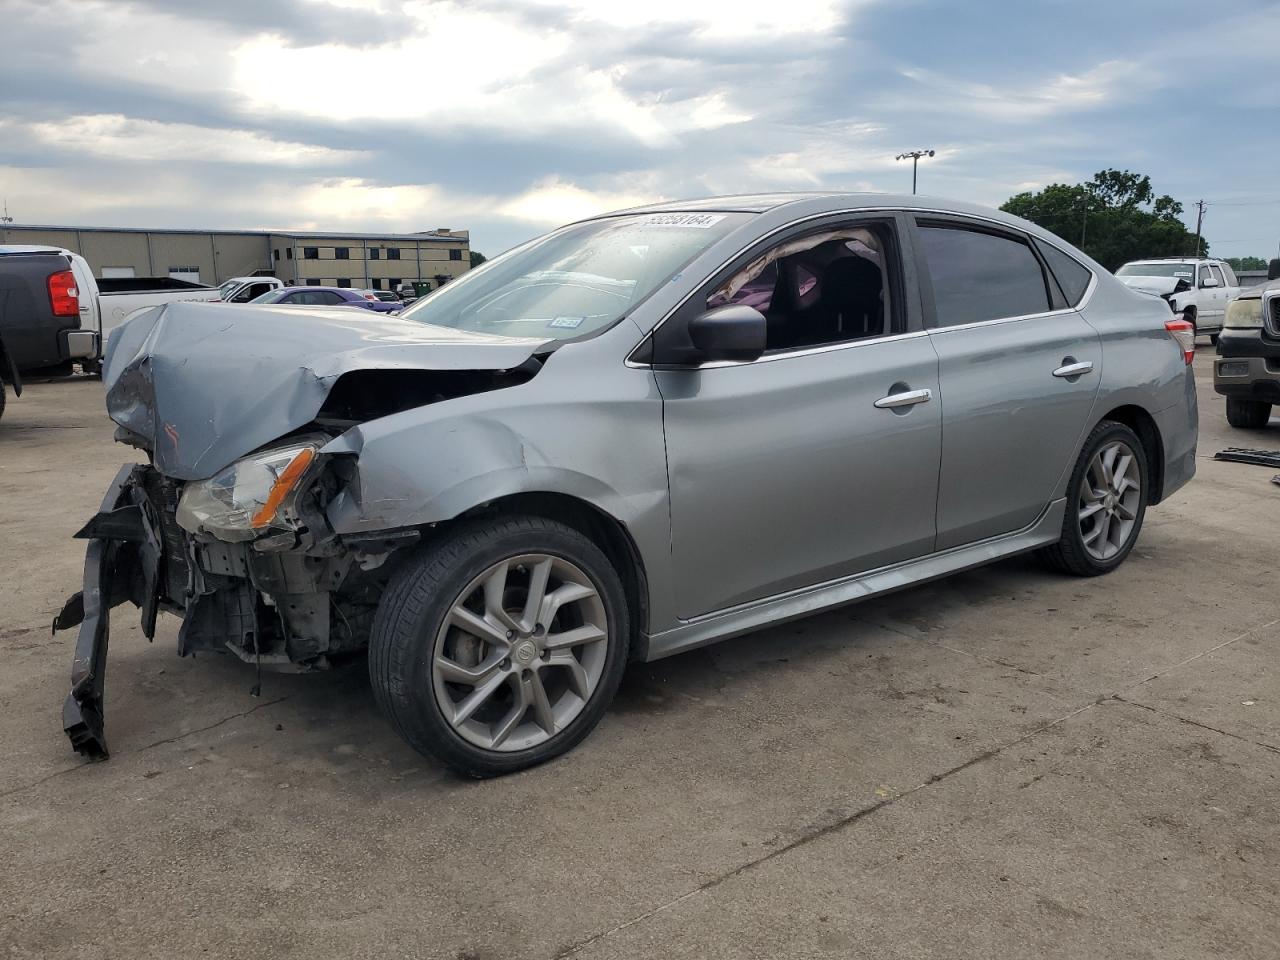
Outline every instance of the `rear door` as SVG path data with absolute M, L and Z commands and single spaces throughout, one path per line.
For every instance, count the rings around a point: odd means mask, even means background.
M 1064 252 L 1046 244 L 1043 252 L 1018 231 L 982 220 L 918 216 L 914 231 L 929 335 L 938 355 L 943 426 L 937 519 L 938 551 L 1018 530 L 1034 522 L 1051 500 L 1087 426 L 1101 377 L 1102 353 L 1099 336 L 1074 308 L 1092 287 L 1092 273 Z M 1046 256 L 1075 265 L 1073 282 L 1059 284 L 1044 264 Z M 1074 296 L 1069 299 L 1062 289 L 1069 285 Z

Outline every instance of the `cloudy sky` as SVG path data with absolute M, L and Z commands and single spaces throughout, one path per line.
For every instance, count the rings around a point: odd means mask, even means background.
M 736 192 L 815 189 L 910 191 L 910 166 L 892 159 L 907 148 L 934 148 L 938 155 L 921 166 L 921 192 L 997 205 L 1013 193 L 1057 181 L 1076 182 L 1109 165 L 1144 172 L 1186 206 L 1209 199 L 1205 231 L 1217 255 L 1274 255 L 1280 236 L 1280 73 L 1276 65 L 1280 3 L 1238 1 L 1218 8 L 1173 0 L 981 0 L 195 0 L 0 0 L 0 190 L 17 222 L 125 226 L 405 230 L 470 228 L 474 247 L 491 255 L 550 226 L 595 212 L 651 200 Z

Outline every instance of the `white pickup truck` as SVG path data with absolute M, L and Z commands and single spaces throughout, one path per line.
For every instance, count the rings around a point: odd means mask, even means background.
M 96 280 L 86 260 L 80 255 L 58 247 L 26 245 L 0 245 L 0 254 L 27 255 L 55 254 L 67 258 L 76 285 L 70 292 L 78 303 L 79 328 L 64 332 L 65 354 L 63 361 L 75 360 L 92 369 L 99 361 L 108 336 L 133 313 L 144 308 L 175 301 L 218 301 L 245 303 L 270 290 L 284 286 L 282 281 L 273 277 L 234 277 L 215 287 L 169 278 L 129 278 Z
M 1208 335 L 1211 342 L 1216 344 L 1223 325 L 1228 304 L 1240 294 L 1239 284 L 1230 265 L 1220 260 L 1188 257 L 1155 259 L 1129 262 L 1119 268 L 1115 275 L 1128 286 L 1163 298 L 1170 304 L 1171 309 L 1194 326 L 1197 334 Z

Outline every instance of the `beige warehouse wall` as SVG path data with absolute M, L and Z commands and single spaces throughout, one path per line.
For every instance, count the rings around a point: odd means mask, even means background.
M 267 238 L 260 234 L 248 234 L 221 233 L 212 235 L 216 253 L 217 282 L 220 282 L 234 276 L 251 275 L 257 271 L 271 268 Z
M 40 245 L 49 245 L 67 249 L 79 253 L 79 245 L 75 230 L 42 230 L 20 229 L 7 227 L 0 230 L 0 243 L 7 244 Z
M 81 253 L 89 263 L 94 274 L 100 277 L 104 267 L 132 267 L 136 276 L 143 277 L 151 275 L 146 234 L 140 233 L 80 231 Z

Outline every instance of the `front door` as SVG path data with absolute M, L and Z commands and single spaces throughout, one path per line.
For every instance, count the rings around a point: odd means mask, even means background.
M 835 225 L 746 255 L 747 269 L 738 278 L 695 297 L 698 309 L 730 302 L 748 303 L 765 313 L 769 326 L 769 350 L 755 362 L 655 371 L 664 406 L 672 527 L 671 546 L 679 615 L 686 619 L 928 554 L 933 549 L 941 430 L 937 357 L 905 295 L 894 222 Z
M 1052 500 L 1088 424 L 1102 372 L 1101 339 L 1062 292 L 1066 288 L 1076 302 L 1088 284 L 1057 283 L 1024 235 L 964 221 L 920 220 L 917 227 L 917 244 L 933 302 L 930 336 L 939 359 L 943 436 L 937 523 L 939 550 L 1019 530 L 1034 522 Z M 1087 270 L 1073 260 L 1075 271 Z

